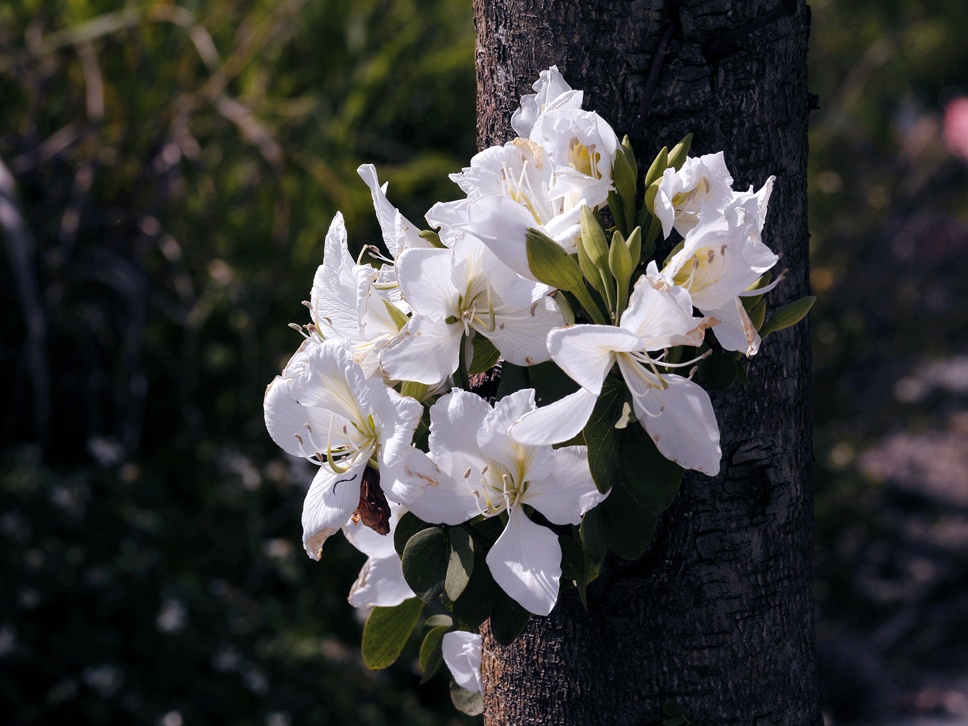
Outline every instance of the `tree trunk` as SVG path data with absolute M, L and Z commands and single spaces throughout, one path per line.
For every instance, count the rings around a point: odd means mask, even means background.
M 532 619 L 524 635 L 509 647 L 498 646 L 485 630 L 483 666 L 485 724 L 551 724 L 620 726 L 661 723 L 665 701 L 680 702 L 690 723 L 704 726 L 821 723 L 813 636 L 811 441 L 808 328 L 804 323 L 770 337 L 746 368 L 751 382 L 712 396 L 722 433 L 723 463 L 719 477 L 687 476 L 674 506 L 662 519 L 651 549 L 636 563 L 610 559 L 590 591 L 587 613 L 571 589 L 564 591 L 552 616 Z M 807 116 L 806 57 L 809 9 L 797 0 L 492 0 L 476 0 L 479 142 L 484 147 L 510 139 L 510 115 L 541 70 L 556 63 L 571 86 L 585 90 L 585 108 L 600 112 L 619 133 L 632 136 L 642 168 L 660 148 L 693 131 L 693 155 L 724 150 L 738 190 L 761 185 L 771 173 L 777 176 L 763 240 L 779 254 L 787 277 L 767 298 L 771 309 L 807 293 L 808 266 L 806 195 Z

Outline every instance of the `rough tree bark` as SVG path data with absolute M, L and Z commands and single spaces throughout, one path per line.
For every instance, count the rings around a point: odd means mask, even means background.
M 533 618 L 524 635 L 508 648 L 499 646 L 485 633 L 483 665 L 486 724 L 628 725 L 661 723 L 663 702 L 679 701 L 693 725 L 822 723 L 816 679 L 812 600 L 812 513 L 808 330 L 802 324 L 771 337 L 748 365 L 749 383 L 713 397 L 722 432 L 723 466 L 719 477 L 688 476 L 645 557 L 634 564 L 611 559 L 591 589 L 588 613 L 569 589 L 549 618 Z M 573 87 L 585 89 L 585 107 L 600 112 L 619 133 L 632 136 L 642 166 L 660 149 L 693 131 L 693 155 L 724 149 L 738 189 L 761 185 L 770 173 L 777 176 L 764 239 L 779 254 L 788 276 L 767 300 L 774 307 L 807 294 L 806 133 L 809 99 L 806 84 L 806 49 L 810 9 L 797 0 L 474 0 L 478 39 L 477 50 L 479 141 L 482 147 L 510 139 L 510 114 L 541 70 L 556 63 Z

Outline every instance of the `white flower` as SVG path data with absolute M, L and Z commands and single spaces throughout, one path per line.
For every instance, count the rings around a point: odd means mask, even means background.
M 703 211 L 697 224 L 686 235 L 682 249 L 672 257 L 662 271 L 663 277 L 688 291 L 695 306 L 706 315 L 714 318 L 719 322 L 712 330 L 725 350 L 740 351 L 751 357 L 758 351 L 760 339 L 740 299 L 749 287 L 774 266 L 778 258 L 759 238 L 763 221 L 761 211 L 765 206 L 763 195 L 741 194 L 721 212 L 707 207 Z M 655 275 L 657 267 L 653 261 L 649 267 L 649 273 Z M 756 290 L 755 294 L 765 293 L 771 286 Z M 771 181 L 763 188 L 769 190 Z
M 482 689 L 480 677 L 481 653 L 481 635 L 464 631 L 451 631 L 444 635 L 442 641 L 442 652 L 444 661 L 458 686 L 473 692 L 480 692 Z
M 342 526 L 343 532 L 349 542 L 368 557 L 357 579 L 351 588 L 348 601 L 355 608 L 382 607 L 392 607 L 416 596 L 407 583 L 403 575 L 401 560 L 394 548 L 393 535 L 394 526 L 406 510 L 402 505 L 391 504 L 390 532 L 386 535 L 381 535 L 365 525 L 358 519 L 352 519 Z
M 548 615 L 557 600 L 561 570 L 561 551 L 556 534 L 531 520 L 523 507 L 527 504 L 555 524 L 579 524 L 582 515 L 604 499 L 591 478 L 585 447 L 571 446 L 555 450 L 550 446 L 527 446 L 508 438 L 508 426 L 535 407 L 533 389 L 521 390 L 498 401 L 494 407 L 472 393 L 457 389 L 436 402 L 431 409 L 430 455 L 439 470 L 436 480 L 424 486 L 422 494 L 408 503 L 411 510 L 424 521 L 456 525 L 482 514 L 489 517 L 507 513 L 507 525 L 485 559 L 496 582 L 508 595 L 533 614 Z
M 274 441 L 288 453 L 306 458 L 319 467 L 305 500 L 302 519 L 306 552 L 314 559 L 319 558 L 324 541 L 349 520 L 360 500 L 363 471 L 368 465 L 379 470 L 388 488 L 386 493 L 393 497 L 394 468 L 406 458 L 422 409 L 417 401 L 397 394 L 379 379 L 367 378 L 353 358 L 347 342 L 326 340 L 316 344 L 305 344 L 293 357 L 283 372 L 267 388 L 264 404 L 266 426 Z
M 345 225 L 342 214 L 336 213 L 326 237 L 323 264 L 319 266 L 314 277 L 309 305 L 315 332 L 307 337 L 311 340 L 333 339 L 346 341 L 352 349 L 354 360 L 362 366 L 367 377 L 377 372 L 379 351 L 400 331 L 390 308 L 397 307 L 399 317 L 406 314 L 399 300 L 399 293 L 393 294 L 394 284 L 388 286 L 377 283 L 381 274 L 370 265 L 357 264 L 349 255 Z
M 557 67 L 553 65 L 547 70 L 541 72 L 538 80 L 531 86 L 536 93 L 523 96 L 519 108 L 512 114 L 511 127 L 518 136 L 527 138 L 540 115 L 546 111 L 562 108 L 581 108 L 584 93 L 579 90 L 573 90 L 564 79 Z
M 612 188 L 612 170 L 615 156 L 621 144 L 612 127 L 597 113 L 576 108 L 561 108 L 542 113 L 528 137 L 545 149 L 555 169 L 555 184 L 550 193 L 554 196 L 580 195 L 590 198 L 601 196 L 604 200 Z
M 525 236 L 528 228 L 539 228 L 570 253 L 575 252 L 580 230 L 580 210 L 583 205 L 595 209 L 607 200 L 608 185 L 593 177 L 583 177 L 569 186 L 559 182 L 564 170 L 555 168 L 545 149 L 533 141 L 518 138 L 502 146 L 491 147 L 474 156 L 470 165 L 451 177 L 467 195 L 466 199 L 436 204 L 427 214 L 428 222 L 439 227 L 442 240 L 450 246 L 467 232 L 480 239 L 506 265 L 524 277 L 534 279 L 527 262 Z
M 578 434 L 588 421 L 605 379 L 616 362 L 630 392 L 636 417 L 664 456 L 684 467 L 715 475 L 720 465 L 719 429 L 708 395 L 701 387 L 684 377 L 658 370 L 670 365 L 662 362 L 662 356 L 652 357 L 650 352 L 677 345 L 700 345 L 707 322 L 692 316 L 692 305 L 685 291 L 670 287 L 661 280 L 654 281 L 643 275 L 636 284 L 619 326 L 579 325 L 553 330 L 548 337 L 548 345 L 554 362 L 582 387 L 575 393 L 525 416 L 510 429 L 514 440 L 530 444 L 551 444 L 566 440 Z
M 517 365 L 530 365 L 549 360 L 544 341 L 548 331 L 563 323 L 563 314 L 549 295 L 551 288 L 522 278 L 504 266 L 474 237 L 467 236 L 456 243 L 452 249 L 409 250 L 402 254 L 397 264 L 399 281 L 405 298 L 413 308 L 413 317 L 396 338 L 381 354 L 381 366 L 390 379 L 435 384 L 457 370 L 462 337 L 478 334 L 490 339 L 505 359 Z
M 698 223 L 703 206 L 716 210 L 723 210 L 733 198 L 734 193 L 731 187 L 733 180 L 726 165 L 723 152 L 697 157 L 688 157 L 678 171 L 671 167 L 665 169 L 654 201 L 654 214 L 662 222 L 663 237 L 668 237 L 674 227 L 683 237 Z

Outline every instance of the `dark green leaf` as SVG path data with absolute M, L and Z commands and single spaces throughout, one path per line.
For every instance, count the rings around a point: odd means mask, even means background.
M 529 387 L 529 368 L 512 364 L 506 361 L 502 364 L 501 371 L 501 377 L 495 397 L 499 400 L 512 393 Z
M 374 607 L 368 617 L 364 627 L 362 639 L 362 654 L 365 665 L 372 670 L 386 668 L 397 660 L 416 625 L 425 604 L 416 598 L 411 598 L 394 607 Z
M 510 645 L 524 630 L 530 618 L 530 613 L 502 591 L 501 595 L 495 604 L 490 620 L 491 632 L 497 642 L 502 645 Z
M 816 300 L 816 296 L 808 296 L 785 305 L 778 309 L 766 322 L 759 331 L 762 338 L 766 338 L 770 334 L 794 325 L 804 318 L 809 312 Z
M 475 556 L 475 565 L 470 580 L 460 596 L 453 604 L 453 615 L 459 626 L 463 629 L 476 630 L 491 614 L 494 604 L 502 592 L 494 580 L 487 566 L 484 554 L 479 551 Z
M 498 361 L 500 357 L 500 353 L 490 340 L 482 335 L 476 334 L 472 339 L 472 348 L 473 352 L 471 364 L 467 374 L 472 375 L 476 375 L 485 372 L 494 366 Z
M 639 425 L 627 427 L 623 433 L 621 445 L 621 475 L 625 490 L 640 506 L 655 515 L 661 514 L 672 504 L 683 478 L 684 468 L 664 457 L 658 450 L 652 440 Z
M 740 365 L 731 353 L 712 355 L 698 363 L 697 380 L 706 390 L 726 390 L 736 381 Z
M 442 527 L 432 527 L 418 532 L 408 540 L 401 559 L 405 579 L 415 593 L 427 603 L 443 592 L 445 579 L 448 567 L 450 551 L 447 534 Z
M 450 553 L 446 572 L 444 588 L 448 598 L 452 601 L 456 601 L 464 591 L 474 570 L 474 552 L 473 543 L 470 533 L 462 527 L 453 527 L 448 532 L 450 547 Z
M 413 535 L 422 530 L 430 528 L 435 526 L 420 519 L 411 512 L 405 512 L 396 525 L 394 532 L 394 546 L 398 555 L 402 557 L 406 544 Z
M 421 645 L 419 656 L 419 662 L 423 675 L 420 682 L 425 683 L 438 671 L 443 661 L 441 644 L 443 636 L 451 630 L 450 626 L 439 626 L 429 629 Z
M 603 504 L 598 506 L 604 510 L 602 524 L 610 550 L 623 559 L 634 560 L 642 555 L 652 538 L 656 524 L 656 516 L 639 505 L 631 496 L 620 478 Z
M 619 431 L 615 427 L 615 423 L 621 415 L 621 404 L 625 390 L 623 384 L 612 378 L 608 378 L 605 382 L 592 414 L 583 430 L 583 435 L 588 451 L 588 460 L 594 482 L 600 492 L 606 492 L 610 488 L 617 473 L 619 450 Z
M 531 367 L 527 370 L 531 385 L 535 390 L 536 403 L 541 406 L 550 404 L 578 390 L 579 386 L 551 360 Z

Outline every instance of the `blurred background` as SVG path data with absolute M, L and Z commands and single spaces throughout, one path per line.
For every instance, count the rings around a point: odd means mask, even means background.
M 0 419 L 0 706 L 8 723 L 459 725 L 443 674 L 421 687 L 412 651 L 388 671 L 367 672 L 358 652 L 360 622 L 344 600 L 364 558 L 340 539 L 331 540 L 323 567 L 301 553 L 299 513 L 310 470 L 285 458 L 264 433 L 261 402 L 265 387 L 301 340 L 285 323 L 307 321 L 303 306 L 335 210 L 345 214 L 352 246 L 380 239 L 368 192 L 354 171 L 361 162 L 375 163 L 394 203 L 414 221 L 434 202 L 456 196 L 446 174 L 463 166 L 475 149 L 473 28 L 469 2 L 443 0 L 141 0 L 7 0 L 0 7 Z M 814 0 L 810 84 L 820 103 L 811 120 L 812 259 L 817 519 L 817 617 L 826 713 L 831 724 L 968 723 L 968 151 L 968 5 L 944 0 Z

